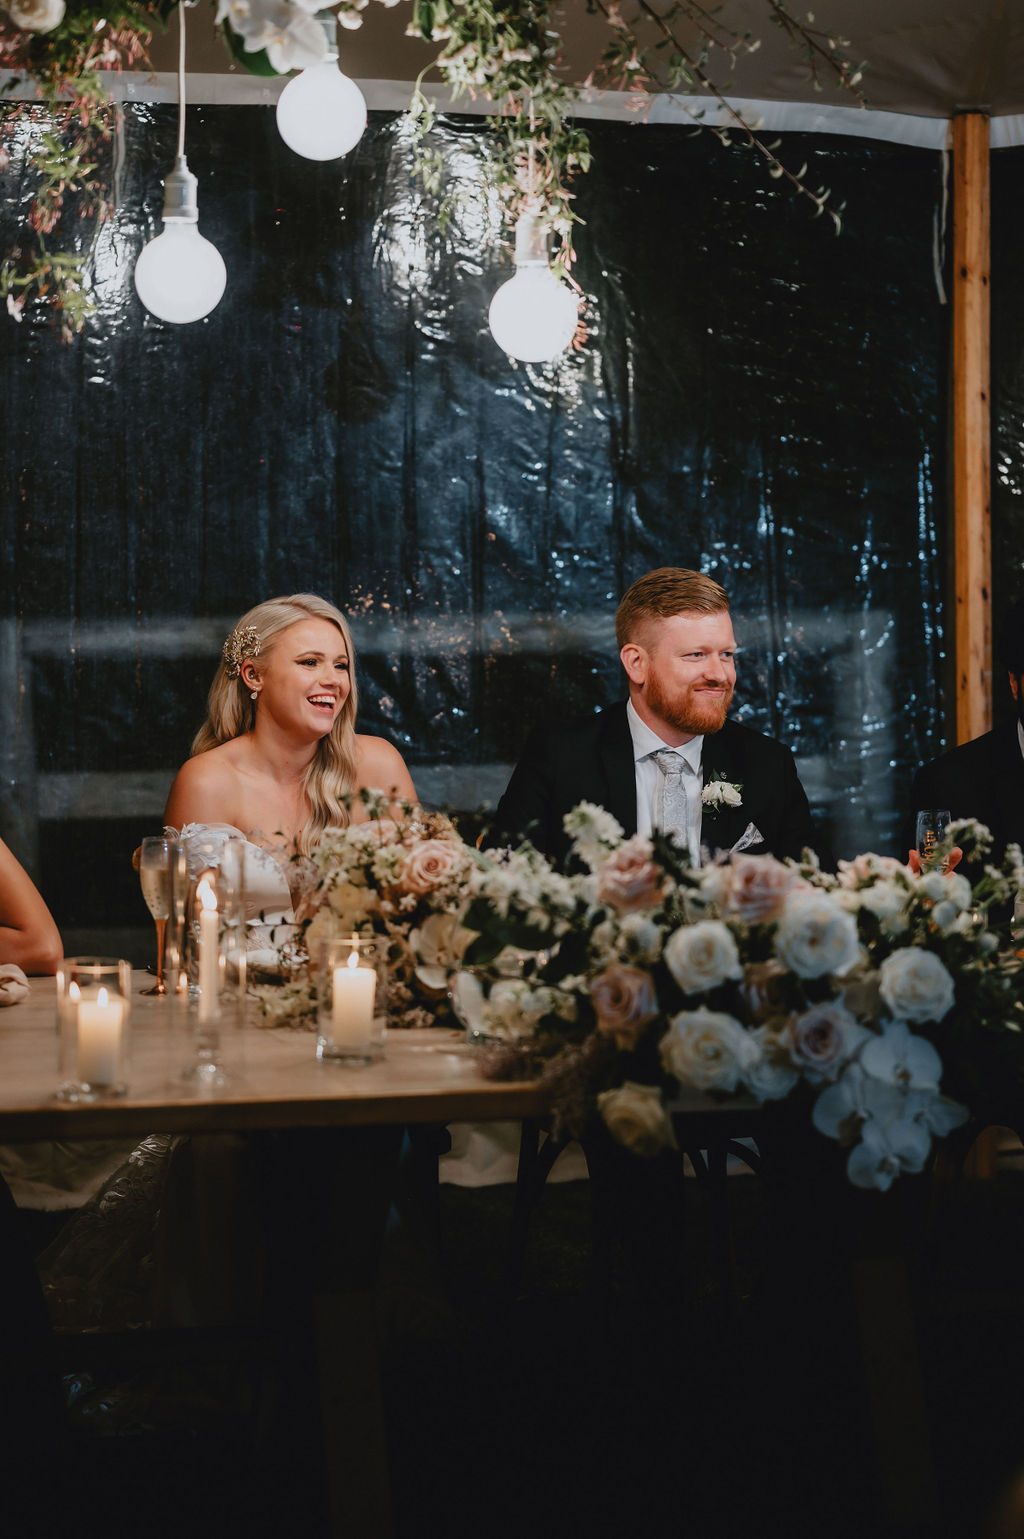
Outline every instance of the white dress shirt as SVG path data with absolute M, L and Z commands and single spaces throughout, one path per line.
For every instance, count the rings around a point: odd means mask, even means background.
M 700 864 L 702 762 L 703 734 L 676 748 L 664 742 L 640 717 L 630 699 L 625 707 L 633 746 L 636 789 L 637 833 L 646 836 L 655 828 L 662 826 L 662 794 L 665 778 L 651 755 L 670 748 L 682 757 L 688 773 L 683 777 L 687 793 L 687 817 L 686 840 L 693 866 Z

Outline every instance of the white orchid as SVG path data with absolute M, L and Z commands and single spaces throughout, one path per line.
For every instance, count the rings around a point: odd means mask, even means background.
M 923 1037 L 912 1035 L 904 1021 L 884 1024 L 881 1034 L 870 1034 L 859 1055 L 859 1063 L 867 1074 L 907 1091 L 937 1091 L 942 1070 L 941 1060 L 934 1046 Z
M 930 1152 L 931 1139 L 927 1130 L 920 1122 L 904 1119 L 885 1122 L 873 1119 L 865 1124 L 860 1141 L 852 1150 L 847 1163 L 847 1173 L 852 1185 L 886 1191 L 902 1172 L 915 1173 L 922 1170 Z

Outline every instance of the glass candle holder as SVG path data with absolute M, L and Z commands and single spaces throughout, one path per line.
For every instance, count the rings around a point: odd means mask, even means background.
M 317 982 L 318 1059 L 353 1065 L 370 1063 L 384 1057 L 387 1019 L 387 969 L 383 948 L 374 938 L 354 935 L 323 942 L 319 950 Z
M 132 968 L 127 960 L 85 956 L 64 958 L 57 972 L 57 1021 L 59 1040 L 59 1073 L 58 1096 L 64 1100 L 81 1101 L 125 1094 L 127 1084 Z
M 190 895 L 188 924 L 190 993 L 190 1055 L 184 1073 L 220 1083 L 230 1067 L 227 1060 L 239 1052 L 238 1028 L 243 1024 L 246 988 L 246 939 L 244 873 L 244 840 L 226 840 L 218 866 L 205 868 L 197 876 Z

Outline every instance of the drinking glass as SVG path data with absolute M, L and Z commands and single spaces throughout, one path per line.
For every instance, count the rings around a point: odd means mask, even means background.
M 949 810 L 923 809 L 916 813 L 916 847 L 923 870 L 936 865 L 939 851 L 945 839 L 951 819 Z
M 56 982 L 59 1065 L 58 1098 L 71 1101 L 88 1101 L 125 1094 L 126 1087 L 132 970 L 128 960 L 102 957 L 85 956 L 64 958 L 58 968 Z
M 165 977 L 165 947 L 167 926 L 171 911 L 174 858 L 177 847 L 174 841 L 162 836 L 151 836 L 143 839 L 140 847 L 139 871 L 142 894 L 156 926 L 157 951 L 156 980 L 153 986 L 143 991 L 144 994 L 162 996 L 168 992 Z

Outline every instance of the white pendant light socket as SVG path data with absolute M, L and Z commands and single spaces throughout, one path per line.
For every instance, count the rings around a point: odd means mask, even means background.
M 324 61 L 299 73 L 285 87 L 277 103 L 276 115 L 278 128 L 284 142 L 296 153 L 310 160 L 325 161 L 340 158 L 355 147 L 366 128 L 367 112 L 365 100 L 358 86 L 338 69 L 337 23 L 333 13 L 321 13 L 317 17 L 324 29 L 328 49 Z
M 174 170 L 166 177 L 162 233 L 145 246 L 135 265 L 134 278 L 136 290 L 146 309 L 162 320 L 177 324 L 186 324 L 203 318 L 213 310 L 222 298 L 226 285 L 226 268 L 222 257 L 213 244 L 200 235 L 198 230 L 197 179 L 188 169 L 185 156 L 176 158 Z

